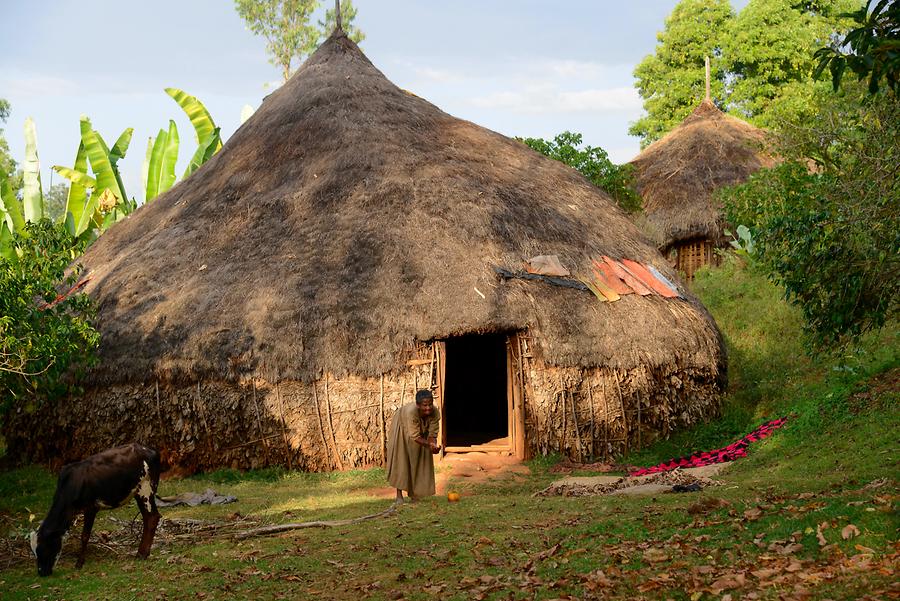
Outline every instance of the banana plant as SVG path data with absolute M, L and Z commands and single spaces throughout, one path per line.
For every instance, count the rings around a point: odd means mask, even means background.
M 23 166 L 23 205 L 25 220 L 29 222 L 38 222 L 44 215 L 44 206 L 40 174 L 40 167 L 37 150 L 36 128 L 33 119 L 29 117 L 25 121 L 24 127 L 25 139 L 25 160 Z
M 186 114 L 195 130 L 195 137 L 198 147 L 183 175 L 182 179 L 187 177 L 213 155 L 221 149 L 222 145 L 220 130 L 215 124 L 209 112 L 199 99 L 177 88 L 165 88 L 165 92 L 176 101 Z
M 92 235 L 95 228 L 102 231 L 132 212 L 136 207 L 136 202 L 127 197 L 118 167 L 118 161 L 124 158 L 133 136 L 133 128 L 126 128 L 110 150 L 102 136 L 95 130 L 86 116 L 82 116 L 80 123 L 81 138 L 73 168 L 54 166 L 55 171 L 70 181 L 70 186 L 66 209 L 66 225 L 70 233 L 76 237 Z M 88 165 L 93 175 L 88 175 Z
M 176 123 L 170 119 L 168 131 L 161 129 L 155 139 L 151 138 L 148 147 L 148 151 L 145 161 L 146 165 L 144 169 L 145 177 L 145 202 L 148 202 L 174 185 L 176 179 L 175 170 L 179 146 L 179 138 Z
M 25 143 L 25 160 L 23 164 L 23 195 L 21 201 L 12 189 L 5 173 L 0 170 L 0 256 L 9 259 L 16 258 L 16 249 L 14 245 L 14 235 L 27 236 L 26 223 L 39 221 L 45 214 L 43 196 L 40 177 L 40 169 L 37 149 L 36 128 L 33 120 L 29 117 L 24 123 Z

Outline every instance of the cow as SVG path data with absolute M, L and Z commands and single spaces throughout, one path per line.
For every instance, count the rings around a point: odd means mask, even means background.
M 102 509 L 118 508 L 134 497 L 143 518 L 143 531 L 136 557 L 143 559 L 148 557 L 160 516 L 155 499 L 161 470 L 159 452 L 136 442 L 103 451 L 78 462 L 71 463 L 62 468 L 50 510 L 37 531 L 30 534 L 31 550 L 36 557 L 38 574 L 45 577 L 51 574 L 61 552 L 62 540 L 79 513 L 85 515 L 76 569 L 83 566 L 88 542 L 97 512 Z

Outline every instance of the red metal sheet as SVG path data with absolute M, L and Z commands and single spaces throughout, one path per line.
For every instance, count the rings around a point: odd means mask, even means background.
M 616 275 L 632 289 L 636 293 L 642 296 L 653 294 L 653 292 L 639 280 L 625 269 L 623 265 L 615 261 L 604 255 L 602 257 L 606 264 L 610 266 Z
M 659 281 L 641 264 L 628 259 L 622 259 L 621 263 L 636 277 L 643 283 L 649 287 L 658 294 L 666 298 L 678 297 L 677 293 L 674 293 L 670 288 Z
M 605 275 L 598 270 L 594 269 L 593 272 L 594 278 L 593 282 L 604 296 L 611 302 L 619 300 L 620 296 L 608 280 Z
M 616 274 L 610 266 L 603 261 L 593 260 L 593 265 L 605 275 L 611 287 L 620 295 L 632 294 L 633 290 L 624 283 Z

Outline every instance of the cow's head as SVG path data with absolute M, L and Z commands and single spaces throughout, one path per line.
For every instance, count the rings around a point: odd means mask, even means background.
M 39 576 L 47 576 L 51 575 L 54 568 L 60 555 L 62 546 L 62 535 L 56 535 L 52 533 L 44 532 L 43 523 L 38 530 L 30 532 L 30 544 L 32 552 L 36 558 L 37 568 Z

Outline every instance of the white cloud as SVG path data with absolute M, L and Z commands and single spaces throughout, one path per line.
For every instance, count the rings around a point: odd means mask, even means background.
M 629 87 L 620 87 L 604 89 L 591 89 L 576 91 L 559 90 L 556 86 L 541 85 L 528 88 L 520 92 L 502 91 L 472 98 L 471 104 L 483 108 L 503 109 L 528 113 L 565 112 L 598 112 L 641 109 L 641 98 L 634 89 Z
M 0 87 L 4 88 L 4 93 L 9 96 L 23 97 L 69 96 L 81 93 L 84 88 L 76 81 L 58 77 L 39 75 L 29 75 L 23 74 L 3 78 L 0 82 Z

